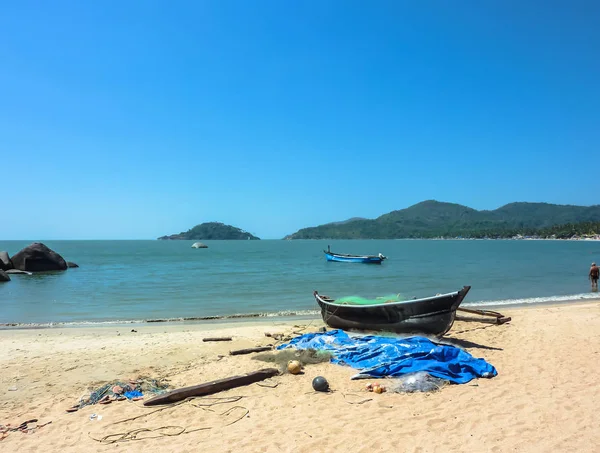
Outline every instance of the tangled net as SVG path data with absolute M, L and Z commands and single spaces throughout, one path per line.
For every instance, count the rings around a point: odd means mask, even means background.
M 297 350 L 295 349 L 285 349 L 280 351 L 257 354 L 253 358 L 254 360 L 258 360 L 279 365 L 282 373 L 287 373 L 287 365 L 290 360 L 296 360 L 300 362 L 302 366 L 310 364 L 315 364 L 329 362 L 333 355 L 327 351 L 321 351 L 314 349 Z

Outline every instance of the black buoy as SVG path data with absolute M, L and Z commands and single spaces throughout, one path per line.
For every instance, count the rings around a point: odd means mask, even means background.
M 329 384 L 327 380 L 323 377 L 322 376 L 318 376 L 314 378 L 312 382 L 312 386 L 315 391 L 325 392 L 329 390 Z

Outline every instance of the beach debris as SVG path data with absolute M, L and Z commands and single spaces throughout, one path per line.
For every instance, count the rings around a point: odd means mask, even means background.
M 288 363 L 292 360 L 299 361 L 303 368 L 307 365 L 328 362 L 330 361 L 332 356 L 330 352 L 313 349 L 298 350 L 296 349 L 286 349 L 275 352 L 258 354 L 252 357 L 252 359 L 258 360 L 271 363 L 275 363 L 279 365 L 282 373 L 288 372 L 287 367 Z
M 312 384 L 313 390 L 321 392 L 325 392 L 329 391 L 329 384 L 327 380 L 323 377 L 322 376 L 318 376 L 313 379 Z
M 21 423 L 20 425 L 14 427 L 10 424 L 4 425 L 0 425 L 0 441 L 6 438 L 11 432 L 15 432 L 19 431 L 23 433 L 32 433 L 39 429 L 52 423 L 52 421 L 49 421 L 43 424 L 38 424 L 38 419 L 31 419 Z
M 263 347 L 245 348 L 247 349 L 234 350 L 230 351 L 230 355 L 241 355 L 258 352 L 262 352 L 272 350 L 272 346 L 261 346 Z
M 136 333 L 137 333 L 137 330 L 133 329 L 132 328 L 131 332 Z
M 109 404 L 114 401 L 126 401 L 124 400 L 137 401 L 144 398 L 144 394 L 160 394 L 166 392 L 169 386 L 160 380 L 147 378 L 140 378 L 136 380 L 119 381 L 106 384 L 90 393 L 88 398 L 82 397 L 78 404 L 66 409 L 66 412 L 75 412 L 84 407 L 89 405 L 100 404 Z
M 368 383 L 365 388 L 367 391 L 380 394 L 387 391 L 386 387 L 384 385 L 377 383 Z
M 465 316 L 457 314 L 455 319 L 460 321 L 464 321 L 468 322 L 470 321 L 487 323 L 496 324 L 500 325 L 505 323 L 511 321 L 511 317 L 507 317 L 497 312 L 489 310 L 470 309 L 459 307 L 457 311 L 474 315 L 478 315 L 480 317 Z
M 97 414 L 94 413 L 89 416 L 89 419 L 93 421 L 93 420 L 97 420 L 98 421 L 102 420 L 103 416 L 98 414 Z
M 18 387 L 16 386 L 12 386 L 8 388 L 8 391 L 17 391 L 18 389 Z
M 430 392 L 434 392 L 439 390 L 444 386 L 450 384 L 447 380 L 431 376 L 428 372 L 415 372 L 403 376 L 399 378 L 390 380 L 390 391 L 398 393 Z
M 227 341 L 232 341 L 232 337 L 206 337 L 208 338 L 203 338 L 203 342 L 208 342 Z
M 297 360 L 290 360 L 287 365 L 287 369 L 289 373 L 296 375 L 300 373 L 302 371 L 302 367 L 301 363 Z
M 281 338 L 283 338 L 284 334 L 282 333 L 277 332 L 275 333 L 268 332 L 264 332 L 264 335 L 267 337 L 271 337 L 277 340 L 278 340 Z
M 178 402 L 160 407 L 126 419 L 119 420 L 103 425 L 101 437 L 91 433 L 87 433 L 91 439 L 104 444 L 114 444 L 122 442 L 138 441 L 162 437 L 170 437 L 230 426 L 250 416 L 250 410 L 246 407 L 237 404 L 245 396 L 231 396 L 227 397 L 213 397 L 187 398 Z M 192 418 L 201 420 L 202 425 L 198 426 L 142 426 L 132 427 L 124 432 L 124 426 L 129 422 L 139 422 L 147 417 L 151 417 L 160 412 L 166 419 L 173 418 L 169 415 L 187 405 L 189 410 L 195 408 L 203 411 L 202 416 Z M 230 407 L 222 412 L 215 408 L 222 405 Z M 106 432 L 117 429 L 117 432 Z
M 291 340 L 292 337 L 288 334 L 277 332 L 275 333 L 265 332 L 265 337 L 270 337 L 276 340 L 281 341 L 287 341 Z
M 386 391 L 386 387 L 382 385 L 377 385 L 373 386 L 373 392 L 379 394 L 380 394 Z
M 174 390 L 154 397 L 144 402 L 144 406 L 150 406 L 174 403 L 190 397 L 194 397 L 208 395 L 265 380 L 279 374 L 279 370 L 272 368 L 266 368 L 243 375 L 235 376 L 217 380 L 202 384 Z

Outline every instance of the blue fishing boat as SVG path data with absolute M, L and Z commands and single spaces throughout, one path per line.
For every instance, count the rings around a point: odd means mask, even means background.
M 327 261 L 354 263 L 380 264 L 387 258 L 380 253 L 377 255 L 357 255 L 341 254 L 335 253 L 330 251 L 330 247 L 328 245 L 328 250 L 324 251 Z

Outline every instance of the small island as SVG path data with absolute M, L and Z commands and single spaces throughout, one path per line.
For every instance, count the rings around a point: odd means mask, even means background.
M 158 240 L 259 240 L 261 239 L 239 228 L 218 222 L 207 222 L 195 226 L 188 231 L 177 234 L 167 235 L 159 237 Z

